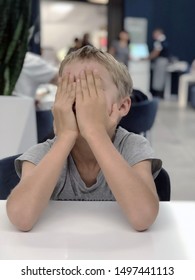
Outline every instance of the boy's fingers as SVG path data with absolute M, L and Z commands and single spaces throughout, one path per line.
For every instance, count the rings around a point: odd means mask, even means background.
M 85 71 L 81 71 L 80 76 L 81 92 L 82 90 L 83 97 L 86 96 L 86 97 L 90 95 L 88 86 L 87 82 L 86 75 Z
M 66 92 L 68 83 L 69 75 L 70 74 L 65 74 L 64 76 L 59 78 L 57 91 L 55 99 L 56 101 L 62 97 L 63 97 Z
M 81 86 L 81 80 L 79 79 L 77 79 L 76 84 L 76 98 L 79 99 L 83 99 L 83 96 Z
M 57 83 L 58 89 L 61 89 L 62 81 L 62 77 L 60 77 L 62 76 L 58 77 L 58 82 Z
M 73 87 L 74 79 L 73 75 L 70 74 L 69 77 L 67 85 L 66 92 L 68 94 L 72 91 Z
M 66 94 L 67 92 L 67 90 L 69 82 L 69 78 L 70 74 L 68 72 L 67 75 L 66 73 L 62 79 L 61 94 Z
M 76 91 L 76 82 L 73 81 L 72 84 L 71 91 L 69 97 L 70 97 L 74 100 L 72 101 L 75 101 Z
M 99 74 L 97 70 L 94 70 L 93 73 L 95 85 L 97 94 L 103 90 L 102 83 L 102 81 Z
M 57 89 L 55 97 L 56 100 L 60 95 L 61 93 L 62 81 L 62 77 L 59 77 L 58 80 Z
M 118 122 L 120 116 L 120 112 L 118 108 L 118 104 L 116 103 L 114 103 L 112 107 L 112 110 L 110 115 L 111 119 L 115 122 Z
M 97 93 L 95 85 L 95 80 L 94 75 L 92 71 L 92 70 L 87 69 L 86 72 L 86 76 L 89 92 L 89 94 L 92 96 L 97 95 Z

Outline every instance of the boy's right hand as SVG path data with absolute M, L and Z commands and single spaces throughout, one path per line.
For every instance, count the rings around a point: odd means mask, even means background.
M 63 76 L 63 77 L 59 79 L 58 87 L 55 99 L 54 106 L 53 105 L 52 111 L 54 119 L 54 131 L 58 138 L 63 136 L 67 137 L 67 135 L 72 135 L 75 141 L 78 135 L 78 128 L 74 112 L 73 111 L 73 105 L 75 101 L 76 93 L 76 85 L 74 81 L 74 77 L 70 74 L 68 73 Z

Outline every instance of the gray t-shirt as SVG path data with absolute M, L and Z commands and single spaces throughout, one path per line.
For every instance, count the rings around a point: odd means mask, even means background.
M 91 200 L 102 201 L 111 201 L 115 199 L 107 183 L 101 170 L 100 171 L 97 177 L 96 183 L 90 187 L 87 187 L 81 178 L 78 171 L 71 154 L 70 154 L 67 159 L 64 165 L 63 169 L 53 193 L 50 199 L 57 200 L 82 200 L 87 201 Z M 147 139 L 140 135 L 135 134 L 131 133 L 120 127 L 119 127 L 116 132 L 115 138 L 113 143 L 116 148 L 128 163 L 132 166 L 141 161 L 149 159 L 152 161 L 152 172 L 154 179 L 159 172 L 161 168 L 162 164 L 161 160 L 154 158 L 154 154 L 152 149 Z M 25 161 L 29 161 L 37 165 L 45 155 L 49 151 L 53 144 L 56 138 L 37 145 L 32 147 L 15 161 L 15 166 L 18 176 L 21 176 L 22 162 Z

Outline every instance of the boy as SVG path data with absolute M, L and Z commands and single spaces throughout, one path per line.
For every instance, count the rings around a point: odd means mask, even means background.
M 154 221 L 158 213 L 159 203 L 153 178 L 159 171 L 161 167 L 161 161 L 153 158 L 153 152 L 148 142 L 144 137 L 130 133 L 120 127 L 116 129 L 119 120 L 129 112 L 131 102 L 129 94 L 132 90 L 132 82 L 126 67 L 118 62 L 110 55 L 90 46 L 86 46 L 70 54 L 62 61 L 59 73 L 60 78 L 53 109 L 55 138 L 34 146 L 16 160 L 16 171 L 21 176 L 21 180 L 12 192 L 7 201 L 7 211 L 10 221 L 21 230 L 28 231 L 33 227 L 50 199 L 59 200 L 117 200 L 132 226 L 139 231 L 146 230 Z

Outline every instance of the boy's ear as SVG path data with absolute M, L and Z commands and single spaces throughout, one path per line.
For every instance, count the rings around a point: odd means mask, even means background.
M 131 99 L 130 97 L 126 97 L 122 99 L 119 101 L 119 109 L 121 118 L 127 115 L 130 109 L 131 105 Z

